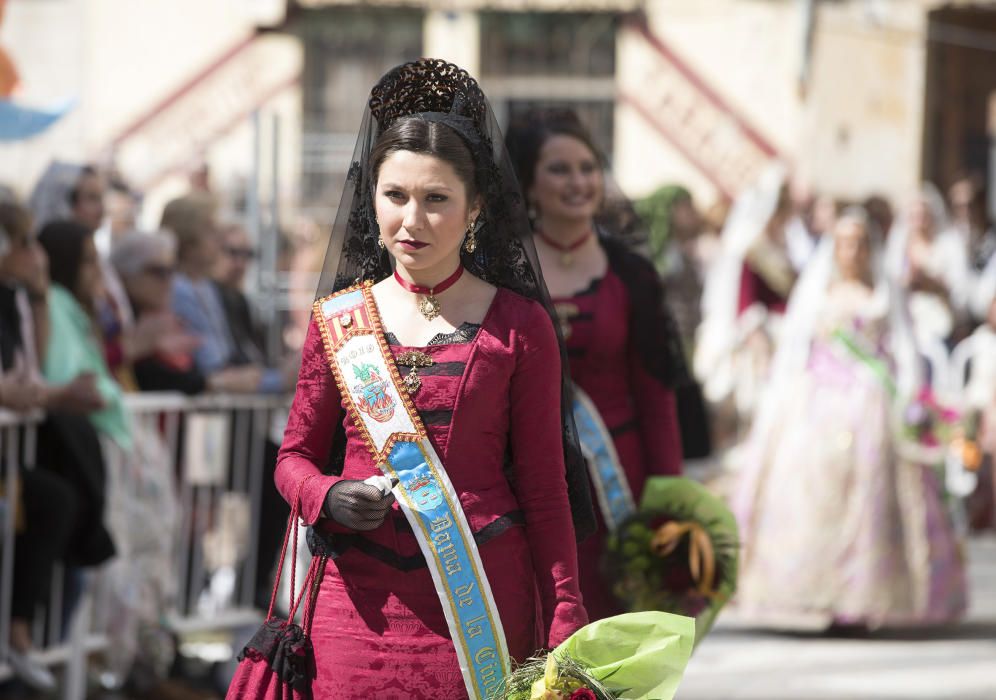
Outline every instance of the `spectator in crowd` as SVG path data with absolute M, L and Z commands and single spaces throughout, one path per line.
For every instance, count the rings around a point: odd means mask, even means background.
M 111 246 L 119 237 L 136 229 L 139 206 L 139 196 L 130 189 L 127 183 L 120 179 L 113 179 L 108 189 L 106 201 L 107 219 L 107 225 Z
M 55 563 L 64 555 L 75 516 L 76 500 L 71 488 L 60 478 L 43 470 L 22 469 L 19 476 L 19 491 L 14 501 L 16 523 L 13 589 L 12 593 L 9 661 L 16 674 L 29 685 L 40 690 L 54 690 L 55 680 L 50 671 L 30 656 L 32 645 L 30 626 L 37 605 L 44 602 L 47 597 Z M 44 402 L 44 387 L 31 372 L 31 359 L 25 352 L 24 332 L 26 319 L 22 319 L 24 293 L 12 271 L 21 264 L 33 287 L 32 296 L 43 298 L 46 273 L 44 256 L 37 253 L 30 237 L 30 218 L 27 212 L 12 202 L 2 202 L 0 208 L 0 349 L 0 407 L 18 412 L 40 409 Z
M 257 257 L 257 251 L 251 244 L 247 230 L 242 224 L 233 222 L 222 228 L 222 253 L 212 274 L 218 289 L 233 338 L 239 363 L 253 363 L 280 364 L 285 374 L 285 387 L 292 386 L 296 379 L 299 363 L 298 353 L 293 353 L 282 358 L 274 357 L 274 351 L 268 346 L 266 334 L 257 314 L 244 290 L 249 266 Z M 280 242 L 286 242 L 287 238 L 280 234 Z
M 95 166 L 53 161 L 35 187 L 30 202 L 37 230 L 54 221 L 72 221 L 93 234 L 101 227 L 105 216 L 105 181 Z M 94 307 L 95 319 L 99 325 L 108 363 L 113 372 L 125 362 L 135 339 L 130 332 L 133 324 L 120 282 L 108 266 L 101 264 L 102 289 Z
M 221 228 L 221 252 L 214 269 L 213 274 L 233 338 L 236 353 L 240 362 L 247 363 L 251 362 L 264 363 L 266 356 L 266 346 L 264 334 L 253 313 L 249 300 L 244 292 L 245 278 L 249 267 L 257 254 L 249 239 L 247 231 L 241 224 L 232 222 Z
M 60 220 L 71 220 L 95 232 L 100 226 L 105 215 L 104 200 L 104 182 L 97 169 L 93 166 L 57 161 L 53 161 L 37 183 L 29 201 L 35 227 L 39 229 L 51 221 Z
M 278 369 L 264 367 L 260 360 L 246 362 L 240 355 L 233 333 L 229 325 L 221 295 L 210 276 L 222 253 L 220 232 L 217 222 L 217 206 L 212 196 L 202 193 L 193 193 L 168 203 L 163 213 L 162 228 L 172 231 L 177 241 L 177 270 L 172 291 L 172 308 L 188 330 L 198 336 L 200 343 L 194 352 L 195 365 L 204 374 L 210 374 L 227 367 L 242 365 L 255 371 L 259 375 L 254 390 L 264 393 L 276 393 L 284 390 L 286 385 L 284 373 Z
M 985 268 L 996 255 L 996 229 L 992 226 L 987 212 L 985 187 L 981 177 L 977 175 L 966 175 L 957 179 L 949 189 L 948 196 L 953 229 L 960 233 L 967 247 L 968 263 L 971 272 L 969 310 L 971 317 L 969 326 L 986 322 L 988 304 L 985 299 L 977 301 L 978 296 L 986 296 Z
M 780 189 L 775 208 L 759 235 L 754 238 L 746 253 L 741 277 L 738 304 L 739 313 L 743 314 L 753 307 L 761 306 L 772 312 L 784 313 L 787 305 L 787 300 L 796 278 L 795 270 L 790 259 L 786 237 L 786 230 L 793 214 L 787 185 L 783 184 Z
M 265 336 L 253 313 L 250 303 L 243 290 L 247 271 L 256 254 L 245 227 L 237 223 L 230 223 L 222 229 L 222 253 L 214 269 L 214 279 L 228 321 L 239 362 L 260 363 L 267 358 Z M 257 562 L 274 562 L 280 549 L 280 524 L 286 520 L 288 513 L 287 505 L 276 489 L 272 478 L 266 478 L 261 489 L 260 518 L 262 524 L 256 546 Z M 269 475 L 275 467 L 278 447 L 282 437 L 278 430 L 275 435 L 272 430 L 266 441 L 264 463 Z M 269 587 L 270 566 L 260 566 L 257 572 L 256 585 L 258 601 L 265 606 L 265 592 Z M 292 386 L 299 366 L 299 355 L 290 356 L 285 371 L 286 386 Z
M 36 230 L 55 220 L 72 221 L 96 236 L 107 214 L 111 215 L 107 225 L 114 229 L 134 216 L 134 200 L 130 208 L 120 206 L 123 186 L 119 183 L 111 197 L 112 207 L 108 210 L 104 202 L 106 196 L 104 179 L 95 167 L 56 161 L 51 164 L 36 186 L 31 198 L 31 206 L 34 213 Z M 137 324 L 132 315 L 123 286 L 112 267 L 105 258 L 97 256 L 101 280 L 101 290 L 94 304 L 94 318 L 100 330 L 100 338 L 108 367 L 121 383 L 130 386 L 129 369 L 134 361 L 159 351 L 163 343 L 175 345 L 183 339 L 171 337 L 158 318 L 150 318 Z
M 815 250 L 821 237 L 832 228 L 837 212 L 837 204 L 833 197 L 815 192 L 810 183 L 798 177 L 791 180 L 789 192 L 793 213 L 785 228 L 785 242 L 788 256 L 796 272 L 802 272 Z
M 95 242 L 102 259 L 109 257 L 114 243 L 119 237 L 132 231 L 136 230 L 140 203 L 140 196 L 131 190 L 126 182 L 119 176 L 112 173 L 108 178 L 108 186 L 105 193 L 105 217 L 103 223 L 95 233 Z
M 768 366 L 776 344 L 781 322 L 796 275 L 786 247 L 785 230 L 792 216 L 792 206 L 784 168 L 773 164 L 762 173 L 755 184 L 740 194 L 726 218 L 721 237 L 721 248 L 710 266 L 703 293 L 702 322 L 696 337 L 694 364 L 695 374 L 702 383 L 706 399 L 720 407 L 721 411 L 744 421 L 752 414 L 765 385 Z
M 35 468 L 21 469 L 18 495 L 11 614 L 9 662 L 17 675 L 33 689 L 54 690 L 55 678 L 32 656 L 31 621 L 38 605 L 47 602 L 55 564 L 60 559 L 75 567 L 100 564 L 113 554 L 113 546 L 102 521 L 103 503 L 102 466 L 95 434 L 85 419 L 65 412 L 84 412 L 101 406 L 101 399 L 90 381 L 75 381 L 61 387 L 47 385 L 40 379 L 36 349 L 47 337 L 47 300 L 48 272 L 46 255 L 34 238 L 29 213 L 13 201 L 0 202 L 0 406 L 13 411 L 51 410 L 40 430 Z M 74 447 L 91 448 L 90 454 L 74 454 Z
M 687 349 L 693 348 L 695 332 L 701 320 L 701 300 L 704 282 L 703 270 L 697 252 L 696 242 L 702 230 L 702 219 L 688 190 L 679 185 L 669 185 L 660 188 L 645 198 L 635 203 L 636 210 L 649 228 L 649 245 L 651 256 L 665 285 L 669 305 L 673 312 L 681 334 L 683 346 Z
M 951 215 L 952 228 L 962 234 L 969 251 L 969 264 L 974 272 L 980 272 L 996 251 L 996 232 L 990 223 L 986 207 L 985 188 L 981 177 L 974 175 L 965 175 L 955 180 L 948 192 L 948 198 Z
M 52 283 L 48 294 L 50 333 L 42 366 L 45 378 L 54 383 L 70 381 L 80 375 L 92 377 L 105 404 L 103 408 L 89 415 L 96 429 L 112 439 L 125 451 L 131 447 L 130 425 L 122 402 L 122 390 L 112 376 L 101 347 L 95 321 L 97 304 L 102 294 L 102 278 L 92 231 L 73 221 L 56 221 L 48 224 L 40 231 L 38 239 L 48 256 Z
M 658 189 L 647 197 L 635 203 L 636 210 L 649 229 L 649 246 L 652 260 L 661 276 L 668 305 L 674 315 L 683 348 L 691 360 L 697 328 L 701 322 L 701 307 L 704 288 L 705 266 L 700 245 L 703 221 L 690 192 L 680 185 L 670 185 Z M 693 380 L 678 385 L 675 389 L 683 455 L 686 460 L 707 457 L 712 449 L 709 432 L 709 422 L 700 385 Z
M 871 195 L 865 199 L 862 205 L 877 230 L 881 232 L 883 236 L 887 236 L 891 232 L 894 221 L 893 209 L 888 199 L 880 195 Z
M 801 273 L 808 263 L 815 251 L 820 239 L 832 229 L 837 216 L 838 205 L 834 198 L 826 194 L 812 194 L 796 213 L 787 226 L 785 231 L 787 251 L 797 273 Z
M 908 293 L 914 331 L 922 347 L 946 341 L 952 333 L 956 324 L 966 313 L 971 287 L 966 243 L 962 235 L 951 227 L 943 200 L 936 188 L 928 183 L 914 196 L 890 234 L 886 254 L 888 272 Z
M 170 309 L 172 283 L 176 265 L 176 239 L 167 232 L 149 233 L 134 231 L 118 237 L 111 254 L 111 260 L 124 285 L 134 314 L 139 322 L 148 317 L 155 317 L 166 328 L 178 337 L 184 334 L 180 322 Z M 132 369 L 139 389 L 146 391 L 179 391 L 189 394 L 196 394 L 206 390 L 234 392 L 254 392 L 259 380 L 258 374 L 253 367 L 229 367 L 204 376 L 195 365 L 191 350 L 182 345 L 172 350 L 166 347 L 135 362 Z

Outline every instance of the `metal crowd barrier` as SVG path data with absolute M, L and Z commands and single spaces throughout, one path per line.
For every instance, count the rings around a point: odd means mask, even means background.
M 173 529 L 162 532 L 171 549 L 168 588 L 172 590 L 162 616 L 168 629 L 180 636 L 199 632 L 233 630 L 256 624 L 263 618 L 255 603 L 257 569 L 273 562 L 257 562 L 256 544 L 259 533 L 263 480 L 273 478 L 266 461 L 266 439 L 280 440 L 288 398 L 260 395 L 208 395 L 193 397 L 171 393 L 138 393 L 125 396 L 136 439 L 135 448 L 126 453 L 103 440 L 108 479 L 107 521 L 120 553 L 129 553 L 129 518 L 141 517 L 142 494 L 149 491 L 149 480 L 172 486 L 172 494 L 158 495 L 176 506 Z M 82 700 L 87 694 L 89 656 L 107 648 L 117 612 L 108 597 L 108 573 L 115 560 L 86 574 L 86 588 L 69 621 L 63 619 L 64 568 L 57 564 L 49 603 L 35 615 L 32 632 L 38 660 L 52 668 L 60 678 L 60 696 L 66 700 Z M 37 426 L 42 416 L 17 414 L 0 410 L 0 569 L 0 684 L 14 675 L 6 662 L 9 644 L 19 466 L 34 464 Z M 228 570 L 224 589 L 230 593 L 205 604 L 206 591 L 212 592 L 211 562 Z M 149 511 L 146 516 L 154 521 L 161 514 Z M 113 513 L 127 513 L 116 520 Z

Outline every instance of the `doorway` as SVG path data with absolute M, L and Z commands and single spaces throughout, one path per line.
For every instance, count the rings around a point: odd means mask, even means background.
M 932 182 L 944 191 L 959 177 L 969 175 L 985 182 L 990 220 L 996 220 L 996 178 L 994 172 L 993 146 L 996 142 L 996 48 L 996 7 L 980 5 L 968 6 L 959 2 L 958 6 L 947 5 L 928 13 L 927 73 L 924 120 L 923 178 Z

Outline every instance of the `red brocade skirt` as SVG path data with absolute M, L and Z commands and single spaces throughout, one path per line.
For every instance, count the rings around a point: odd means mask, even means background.
M 312 686 L 315 699 L 456 700 L 468 697 L 440 602 L 427 567 L 404 572 L 357 550 L 352 548 L 328 563 L 317 598 L 311 634 L 318 674 Z M 524 530 L 516 526 L 479 548 L 497 605 L 511 656 L 520 662 L 538 649 L 537 600 L 534 574 Z

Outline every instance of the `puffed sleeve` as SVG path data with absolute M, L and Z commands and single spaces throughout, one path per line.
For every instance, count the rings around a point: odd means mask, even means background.
M 561 370 L 559 348 L 551 321 L 540 305 L 531 302 L 522 320 L 516 327 L 516 364 L 510 387 L 510 439 L 517 499 L 525 515 L 527 533 L 541 601 L 546 647 L 553 648 L 588 621 L 578 588 L 577 557 L 574 532 L 566 485 L 561 422 Z
M 332 372 L 326 360 L 322 338 L 316 321 L 312 318 L 302 353 L 302 360 L 296 389 L 282 445 L 279 451 L 274 477 L 277 488 L 289 504 L 302 483 L 308 479 L 301 489 L 301 518 L 310 525 L 319 519 L 326 495 L 331 486 L 340 481 L 340 477 L 324 475 L 321 469 L 328 461 L 336 428 L 342 418 L 341 397 Z
M 683 468 L 683 453 L 675 392 L 646 371 L 638 354 L 634 352 L 630 356 L 631 377 L 630 383 L 638 418 L 639 430 L 647 461 L 647 474 L 664 475 L 681 475 Z

